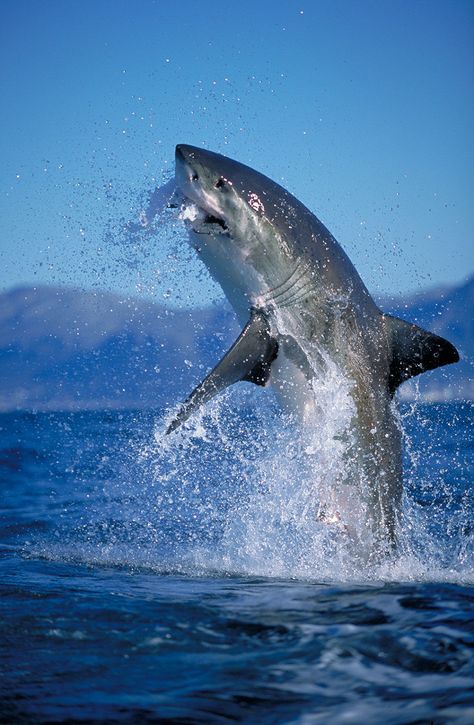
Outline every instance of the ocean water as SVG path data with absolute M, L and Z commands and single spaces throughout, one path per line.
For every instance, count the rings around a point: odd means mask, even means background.
M 317 488 L 337 464 L 339 441 L 323 436 L 309 452 L 266 394 L 238 385 L 173 436 L 163 436 L 167 417 L 157 412 L 14 413 L 0 415 L 1 516 L 0 521 L 0 721 L 7 723 L 109 722 L 253 723 L 474 723 L 474 644 L 473 409 L 471 403 L 401 405 L 405 445 L 405 492 L 398 550 L 390 559 L 369 566 L 351 552 L 337 529 L 318 523 L 315 512 Z

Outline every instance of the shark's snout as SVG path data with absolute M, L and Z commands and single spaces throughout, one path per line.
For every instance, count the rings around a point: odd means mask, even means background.
M 175 151 L 176 167 L 183 166 L 188 168 L 192 168 L 199 176 L 201 171 L 206 178 L 206 183 L 214 185 L 222 174 L 227 175 L 229 165 L 235 163 L 219 154 L 195 146 L 184 144 L 178 144 Z
M 203 153 L 202 150 L 196 147 L 184 144 L 180 144 L 176 146 L 175 153 L 175 158 L 177 163 L 186 164 L 193 167 L 193 162 L 199 161 L 199 152 Z
M 194 151 L 198 150 L 197 148 L 187 144 L 179 144 L 177 145 L 176 146 L 176 155 L 181 155 L 185 157 Z
M 176 146 L 175 154 L 176 166 L 175 176 L 177 188 L 186 196 L 196 202 L 198 201 L 197 194 L 199 192 L 200 180 L 197 166 L 193 158 L 192 147 L 182 144 Z
M 177 169 L 185 167 L 188 168 L 192 168 L 193 164 L 193 153 L 189 150 L 193 148 L 185 145 L 177 145 L 175 152 L 176 167 Z
M 184 197 L 195 204 L 210 217 L 206 221 L 210 223 L 217 223 L 225 230 L 225 225 L 221 218 L 222 212 L 219 196 L 219 181 L 221 177 L 219 163 L 220 155 L 187 144 L 177 144 L 175 151 L 176 167 L 175 178 L 177 187 Z
M 175 152 L 175 157 L 178 159 L 184 159 L 184 149 L 187 148 L 183 145 L 176 145 Z

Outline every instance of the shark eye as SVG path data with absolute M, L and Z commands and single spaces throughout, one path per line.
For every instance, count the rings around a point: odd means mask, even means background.
M 232 182 L 228 181 L 225 177 L 220 177 L 216 183 L 215 184 L 215 188 L 218 189 L 224 190 L 227 186 L 232 186 Z
M 191 177 L 191 181 L 196 181 L 200 178 L 199 177 L 197 173 L 193 173 Z

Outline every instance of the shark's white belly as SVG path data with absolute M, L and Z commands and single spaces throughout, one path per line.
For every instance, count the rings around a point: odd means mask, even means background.
M 316 408 L 315 398 L 311 383 L 303 372 L 286 354 L 284 348 L 280 347 L 279 354 L 273 364 L 270 382 L 276 397 L 283 411 L 293 416 L 304 425 L 315 418 Z

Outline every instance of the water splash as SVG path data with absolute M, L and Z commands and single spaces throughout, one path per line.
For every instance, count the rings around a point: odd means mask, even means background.
M 167 415 L 109 413 L 69 417 L 67 431 L 61 421 L 61 445 L 56 466 L 60 479 L 55 496 L 48 504 L 48 520 L 53 518 L 52 501 L 57 509 L 55 526 L 26 546 L 26 555 L 77 561 L 92 565 L 148 569 L 157 572 L 180 572 L 192 575 L 246 575 L 334 582 L 417 581 L 474 582 L 472 513 L 473 507 L 468 452 L 462 453 L 463 435 L 467 438 L 469 409 L 419 405 L 403 409 L 402 417 L 407 443 L 405 490 L 397 554 L 377 563 L 369 563 L 359 555 L 353 539 L 337 524 L 329 525 L 319 519 L 319 505 L 347 462 L 345 438 L 339 434 L 346 428 L 351 405 L 343 412 L 347 391 L 326 381 L 317 392 L 324 404 L 309 446 L 290 417 L 282 415 L 269 393 L 241 383 L 210 403 L 172 436 L 165 436 Z M 458 410 L 452 427 L 458 443 L 450 440 L 449 411 Z M 54 426 L 48 437 L 55 441 Z
M 268 393 L 239 386 L 211 403 L 173 436 L 165 436 L 166 416 L 156 421 L 152 440 L 134 451 L 138 455 L 139 481 L 134 492 L 140 491 L 133 508 L 139 507 L 143 537 L 135 539 L 136 548 L 132 555 L 132 562 L 159 570 L 172 570 L 195 574 L 224 573 L 329 581 L 397 581 L 404 580 L 472 581 L 474 574 L 472 562 L 473 532 L 468 529 L 469 507 L 459 506 L 447 510 L 433 522 L 433 504 L 422 507 L 412 488 L 424 486 L 423 474 L 413 455 L 398 535 L 400 544 L 395 555 L 376 563 L 368 563 L 357 547 L 358 543 L 336 521 L 332 526 L 319 517 L 320 504 L 341 478 L 341 469 L 347 466 L 347 445 L 351 406 L 341 380 L 339 386 L 329 379 L 319 383 L 318 391 L 324 412 L 308 438 L 302 439 L 299 430 L 290 417 L 281 414 Z M 434 482 L 431 474 L 430 492 Z

